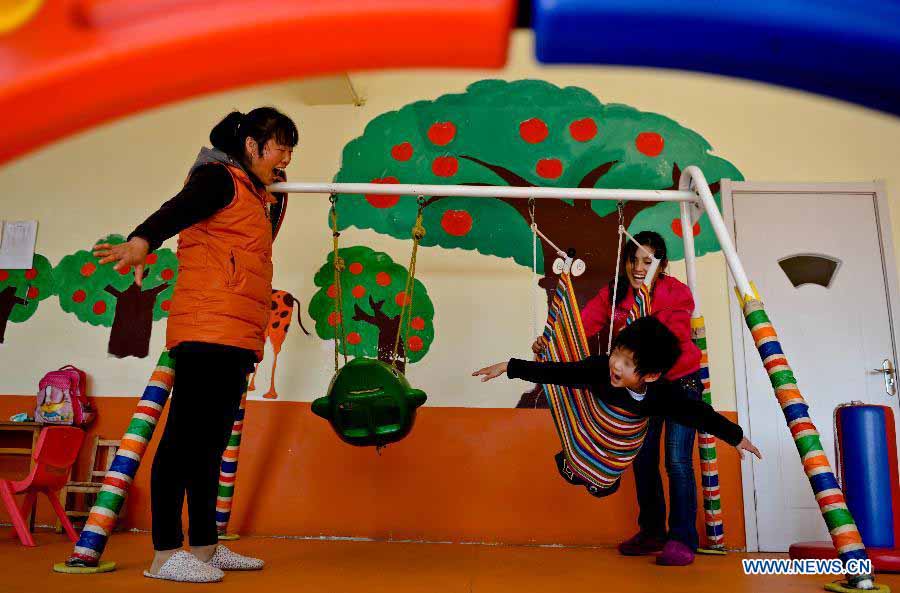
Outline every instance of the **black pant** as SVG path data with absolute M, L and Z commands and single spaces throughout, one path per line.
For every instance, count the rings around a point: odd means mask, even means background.
M 247 381 L 247 352 L 233 349 L 220 351 L 180 351 L 176 353 L 176 371 L 168 418 L 153 462 L 151 479 L 152 538 L 155 551 L 179 549 L 183 546 L 182 514 L 185 492 L 188 500 L 190 546 L 214 545 L 217 541 L 216 514 L 217 489 L 221 458 L 227 444 Z

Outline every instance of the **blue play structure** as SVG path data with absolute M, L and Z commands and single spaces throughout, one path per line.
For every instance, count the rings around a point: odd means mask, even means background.
M 533 24 L 538 60 L 544 63 L 629 65 L 698 71 L 761 81 L 826 95 L 894 114 L 900 114 L 900 3 L 895 0 L 767 0 L 763 1 L 657 0 L 534 0 Z
M 897 470 L 891 471 L 891 465 L 896 463 L 896 452 L 892 450 L 893 442 L 889 442 L 888 434 L 893 432 L 893 422 L 887 419 L 888 408 L 881 406 L 859 406 L 841 407 L 838 411 L 838 427 L 842 443 L 841 465 L 846 499 L 866 546 L 877 548 L 900 548 L 900 542 L 895 541 L 894 509 L 900 501 L 891 500 L 897 489 L 895 483 Z

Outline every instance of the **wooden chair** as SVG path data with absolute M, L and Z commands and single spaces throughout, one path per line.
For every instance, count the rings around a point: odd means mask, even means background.
M 96 435 L 86 481 L 71 481 L 66 484 L 65 497 L 65 508 L 66 516 L 74 523 L 82 524 L 86 520 L 97 495 L 101 489 L 103 480 L 107 471 L 110 467 L 120 445 L 121 441 L 117 440 L 105 440 Z M 79 493 L 83 501 L 83 505 L 78 504 Z M 123 507 L 119 518 L 124 514 L 124 505 Z

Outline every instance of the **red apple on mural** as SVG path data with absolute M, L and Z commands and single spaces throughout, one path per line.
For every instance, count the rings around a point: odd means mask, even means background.
M 592 139 L 596 136 L 598 129 L 595 121 L 591 118 L 584 118 L 572 122 L 569 128 L 572 138 L 579 142 L 586 142 Z
M 430 126 L 427 134 L 430 141 L 434 144 L 440 146 L 444 146 L 448 144 L 454 139 L 456 132 L 456 126 L 451 122 L 436 122 Z
M 535 144 L 542 142 L 548 137 L 549 131 L 547 124 L 538 118 L 531 118 L 521 123 L 519 128 L 521 137 L 528 143 Z
M 659 134 L 655 132 L 641 132 L 635 140 L 636 148 L 642 153 L 651 157 L 655 157 L 662 153 L 665 145 L 664 138 Z
M 391 154 L 394 159 L 400 161 L 408 161 L 413 155 L 413 146 L 408 142 L 404 142 L 394 146 L 391 151 Z
M 455 157 L 449 156 L 442 156 L 434 158 L 432 165 L 432 172 L 439 177 L 451 177 L 455 175 L 460 167 L 458 161 Z
M 453 210 L 447 210 L 443 215 L 441 221 L 441 226 L 447 234 L 454 236 L 463 236 L 470 232 L 473 225 L 473 221 L 471 216 L 467 211 Z
M 683 237 L 683 233 L 682 224 L 680 219 L 674 219 L 671 225 L 673 232 L 679 237 Z M 701 230 L 699 222 L 697 222 L 693 228 L 693 234 L 695 237 L 700 234 Z
M 366 199 L 374 208 L 388 208 L 392 207 L 398 203 L 400 196 L 398 195 L 366 195 Z M 378 184 L 395 184 L 400 183 L 396 177 L 386 177 L 384 178 L 380 178 L 372 179 L 371 183 Z
M 541 159 L 536 166 L 536 171 L 539 176 L 550 179 L 558 179 L 563 173 L 563 163 L 558 159 L 553 158 L 551 159 Z

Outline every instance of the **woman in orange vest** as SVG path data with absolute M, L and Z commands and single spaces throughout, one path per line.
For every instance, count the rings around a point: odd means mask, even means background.
M 211 148 L 202 148 L 182 190 L 134 230 L 125 244 L 98 244 L 93 251 L 103 265 L 114 261 L 116 270 L 125 273 L 132 266 L 137 284 L 141 285 L 147 255 L 177 233 L 179 269 L 168 319 L 166 345 L 176 362 L 176 372 L 168 419 L 154 459 L 151 476 L 152 537 L 156 556 L 144 576 L 184 582 L 213 582 L 223 579 L 223 570 L 261 570 L 263 561 L 239 555 L 218 544 L 215 517 L 219 465 L 246 385 L 247 375 L 262 357 L 265 328 L 269 317 L 272 273 L 272 245 L 285 205 L 267 191 L 266 186 L 282 179 L 298 140 L 298 131 L 292 119 L 269 107 L 228 114 L 210 133 Z M 180 514 L 187 493 L 190 553 L 182 549 L 184 539 Z

